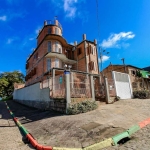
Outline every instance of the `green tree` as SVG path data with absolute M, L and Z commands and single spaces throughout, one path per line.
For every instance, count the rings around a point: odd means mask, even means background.
M 0 97 L 2 98 L 4 98 L 8 97 L 12 95 L 14 90 L 14 83 L 24 83 L 24 78 L 25 78 L 23 74 L 21 72 L 17 71 L 12 71 L 14 72 L 8 72 L 0 73 Z

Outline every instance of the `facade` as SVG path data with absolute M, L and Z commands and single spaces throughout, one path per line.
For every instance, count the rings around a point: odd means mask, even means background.
M 96 40 L 92 41 L 87 41 L 85 33 L 83 36 L 83 40 L 78 45 L 76 41 L 75 41 L 74 45 L 68 44 L 66 40 L 62 35 L 63 30 L 62 27 L 58 21 L 59 20 L 56 20 L 52 21 L 45 21 L 42 29 L 37 37 L 37 46 L 33 53 L 31 54 L 27 60 L 26 65 L 26 76 L 25 80 L 26 80 L 25 86 L 28 86 L 46 80 L 51 77 L 53 77 L 53 78 L 58 75 L 63 74 L 64 70 L 64 65 L 66 65 L 70 67 L 72 71 L 79 71 L 84 72 L 90 74 L 94 74 L 98 75 L 99 73 L 98 61 L 97 44 Z
M 110 65 L 104 69 L 103 72 L 102 72 L 105 77 L 109 79 L 113 79 L 112 72 L 113 71 L 124 73 L 125 73 L 129 74 L 130 80 L 132 87 L 133 92 L 134 90 L 138 90 L 143 89 L 150 90 L 150 78 L 147 76 L 145 76 L 145 71 L 140 68 L 130 65 Z

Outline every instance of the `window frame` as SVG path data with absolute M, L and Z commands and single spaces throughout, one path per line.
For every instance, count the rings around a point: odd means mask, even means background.
M 51 59 L 49 58 L 47 58 L 47 70 L 48 72 L 51 68 Z

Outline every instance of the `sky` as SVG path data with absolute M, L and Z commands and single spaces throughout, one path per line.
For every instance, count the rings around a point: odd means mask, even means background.
M 33 51 L 36 47 L 38 31 L 43 27 L 44 20 L 54 20 L 56 15 L 59 22 L 60 22 L 63 28 L 63 36 L 71 45 L 76 40 L 79 44 L 82 40 L 83 34 L 86 34 L 87 40 L 95 41 L 93 40 L 97 38 L 98 44 L 98 51 L 102 50 L 102 69 L 108 66 L 110 63 L 115 64 L 122 64 L 122 58 L 126 59 L 125 60 L 125 64 L 134 66 L 142 68 L 145 67 L 150 66 L 150 10 L 149 8 L 150 4 L 150 0 L 0 0 L 0 73 L 12 71 L 17 70 L 25 74 L 25 65 L 27 58 Z

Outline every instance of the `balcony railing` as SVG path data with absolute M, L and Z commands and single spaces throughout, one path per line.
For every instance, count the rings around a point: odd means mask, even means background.
M 44 25 L 56 25 L 62 29 L 62 27 L 60 23 L 56 20 L 45 20 L 44 23 Z

